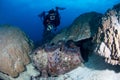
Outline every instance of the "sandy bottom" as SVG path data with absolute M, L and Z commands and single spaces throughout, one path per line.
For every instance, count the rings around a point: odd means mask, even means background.
M 47 78 L 33 79 L 34 80 L 120 80 L 120 66 L 113 66 L 109 64 L 105 63 L 103 58 L 97 55 L 94 54 L 90 56 L 88 62 L 86 62 L 84 66 L 80 66 L 77 68 L 73 70 L 72 71 L 67 73 L 63 75 L 61 75 L 57 77 L 52 77 L 45 79 Z M 5 80 L 31 80 L 30 77 L 31 75 L 35 76 L 35 75 L 39 74 L 39 73 L 35 71 L 33 66 L 30 64 L 27 68 L 29 69 L 25 72 L 21 73 L 21 75 L 19 77 L 15 79 L 16 78 L 12 78 L 8 77 L 9 78 L 11 79 L 7 79 L 7 78 L 6 76 Z

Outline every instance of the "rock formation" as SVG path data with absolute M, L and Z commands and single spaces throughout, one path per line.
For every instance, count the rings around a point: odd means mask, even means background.
M 120 4 L 115 5 L 112 9 L 110 9 L 108 10 L 102 18 L 101 26 L 99 27 L 98 32 L 95 38 L 97 48 L 96 48 L 95 52 L 96 52 L 102 56 L 105 57 L 105 61 L 108 63 L 113 64 L 111 65 L 115 65 L 119 64 L 120 66 Z
M 84 62 L 81 56 L 79 48 L 76 46 L 75 45 L 72 41 L 68 43 L 70 44 L 66 45 L 65 44 L 63 41 L 59 41 L 57 44 L 53 45 L 45 45 L 45 47 L 41 48 L 43 47 L 40 47 L 34 51 L 33 58 L 33 62 L 35 66 L 41 73 L 41 76 L 44 77 L 48 77 L 48 73 L 51 76 L 57 76 L 61 74 L 63 74 L 77 67 L 82 63 Z
M 19 28 L 6 25 L 1 25 L 0 28 L 0 72 L 1 72 L 13 77 L 17 77 L 19 74 L 20 73 L 25 70 L 25 65 L 27 65 L 30 61 L 28 54 L 28 52 L 29 54 L 33 46 L 32 43 L 27 37 Z
M 57 43 L 57 41 L 62 40 L 66 41 L 71 40 L 78 41 L 79 44 L 80 40 L 82 42 L 84 42 L 83 39 L 85 39 L 93 37 L 95 45 L 95 52 L 97 52 L 97 53 L 105 58 L 105 61 L 104 60 L 103 58 L 95 54 L 92 54 L 90 57 L 89 55 L 90 60 L 87 63 L 86 62 L 84 67 L 79 67 L 72 71 L 63 75 L 56 77 L 51 77 L 54 79 L 48 78 L 46 79 L 57 80 L 99 80 L 118 80 L 120 77 L 120 73 L 119 66 L 113 66 L 109 64 L 118 65 L 116 64 L 120 64 L 120 45 L 119 47 L 120 41 L 119 42 L 120 34 L 120 4 L 113 6 L 113 9 L 108 10 L 102 18 L 100 14 L 99 17 L 95 16 L 91 18 L 91 17 L 85 14 L 84 14 L 80 16 L 80 19 L 76 19 L 75 21 L 69 28 L 65 29 L 54 38 L 51 42 L 52 43 Z M 38 70 L 41 71 L 42 74 L 41 75 L 45 77 L 49 76 L 46 74 L 57 75 L 62 72 L 62 73 L 66 72 L 67 67 L 64 70 L 64 66 L 58 66 L 57 62 L 58 63 L 60 64 L 60 61 L 65 59 L 66 60 L 66 58 L 60 58 L 60 56 L 59 55 L 64 53 L 64 56 L 66 56 L 67 51 L 69 51 L 69 50 L 68 46 L 66 51 L 66 45 L 62 45 L 62 49 L 58 44 L 56 49 L 55 46 L 51 45 L 45 45 L 48 47 L 41 48 L 37 48 L 39 49 L 35 51 L 33 58 L 34 59 L 33 61 Z M 69 64 L 69 57 L 67 61 L 68 63 L 65 64 L 65 66 L 70 67 L 73 65 L 66 65 Z M 74 64 L 74 61 L 71 59 L 72 64 Z M 75 52 L 74 54 L 76 54 L 76 52 L 74 50 L 71 52 Z M 61 64 L 65 63 L 64 60 Z M 110 64 L 105 63 L 106 60 L 106 62 L 110 63 Z M 48 69 L 46 71 L 46 65 Z M 96 35 L 96 33 L 97 29 L 98 31 Z M 52 63 L 50 66 L 50 62 Z M 89 47 L 86 45 L 85 45 L 85 46 Z M 89 48 L 91 48 L 90 45 Z M 57 57 L 55 56 L 58 55 Z M 33 80 L 36 78 L 32 79 Z
M 77 18 L 75 19 L 71 26 L 65 29 L 62 30 L 64 31 L 61 31 L 58 35 L 57 33 L 57 37 L 56 35 L 51 42 L 52 43 L 56 43 L 60 40 L 66 40 L 64 41 L 71 40 L 77 41 L 89 38 L 94 36 L 98 28 L 99 22 L 100 22 L 99 19 L 101 18 L 102 14 L 94 12 L 88 12 L 90 13 L 86 13 L 81 15 Z

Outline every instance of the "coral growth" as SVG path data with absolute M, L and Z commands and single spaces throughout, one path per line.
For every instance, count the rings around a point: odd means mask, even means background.
M 97 51 L 99 55 L 100 53 L 100 55 L 105 57 L 105 61 L 108 63 L 113 64 L 111 65 L 115 65 L 119 64 L 120 66 L 120 19 L 119 21 L 120 17 L 120 4 L 116 5 L 115 5 L 113 9 L 107 11 L 103 17 L 102 18 L 102 26 L 100 27 L 99 28 L 98 32 L 96 36 L 96 40 L 95 38 L 97 44 L 96 53 Z
M 57 33 L 57 37 L 56 35 L 51 42 L 52 43 L 56 43 L 60 40 L 66 40 L 64 41 L 71 40 L 78 41 L 92 37 L 95 35 L 97 30 L 99 26 L 98 26 L 100 21 L 98 20 L 101 18 L 102 14 L 94 12 L 91 12 L 83 14 L 76 18 L 72 24 L 67 28 L 62 30 L 58 35 Z
M 41 76 L 44 77 L 48 77 L 48 73 L 51 76 L 55 76 L 66 73 L 67 72 L 79 66 L 83 61 L 82 57 L 81 56 L 79 48 L 74 45 L 75 44 L 71 42 L 70 44 L 64 45 L 66 44 L 62 41 L 59 41 L 57 44 L 53 45 L 46 44 L 43 48 L 41 47 L 40 47 L 34 51 L 33 58 L 33 62 L 34 64 L 41 73 Z
M 31 42 L 22 31 L 18 28 L 6 25 L 2 25 L 1 27 L 0 25 L 0 71 L 4 73 L 10 75 L 8 76 L 16 77 L 20 74 L 19 73 L 25 70 L 25 65 L 26 65 L 30 62 L 28 54 L 31 50 L 32 48 L 32 44 Z

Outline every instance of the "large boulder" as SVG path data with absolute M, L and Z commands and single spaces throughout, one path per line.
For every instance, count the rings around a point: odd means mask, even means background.
M 57 37 L 56 35 L 51 42 L 51 43 L 55 43 L 59 41 L 60 40 L 66 40 L 64 41 L 72 40 L 77 41 L 89 38 L 94 36 L 98 28 L 98 24 L 99 25 L 102 14 L 94 12 L 88 12 L 90 13 L 86 13 L 81 15 L 77 18 L 75 19 L 73 23 L 72 23 L 70 27 L 67 28 L 62 30 L 58 35 L 57 33 Z
M 41 73 L 41 77 L 56 76 L 63 74 L 70 71 L 74 69 L 80 65 L 84 62 L 83 57 L 82 59 L 80 51 L 79 47 L 78 47 L 73 43 L 75 42 L 69 41 L 69 44 L 67 45 L 65 45 L 64 41 L 59 41 L 57 44 L 53 45 L 48 44 L 43 47 L 39 47 L 39 48 L 35 50 L 32 57 L 34 65 Z
M 101 27 L 99 27 L 97 35 L 95 37 L 96 47 L 97 45 L 95 52 L 96 52 L 102 56 L 104 57 L 106 62 L 112 64 L 112 65 L 116 65 L 119 64 L 120 66 L 120 4 L 115 5 L 112 9 L 110 9 L 108 10 L 102 18 L 102 20 Z
M 22 32 L 19 28 L 11 26 L 5 25 L 1 25 L 0 28 L 0 72 L 1 72 L 8 75 L 12 77 L 17 77 L 19 74 L 20 73 L 25 70 L 25 65 L 27 65 L 30 61 L 28 54 L 31 52 L 33 46 L 31 40 L 29 40 L 25 34 L 25 33 Z

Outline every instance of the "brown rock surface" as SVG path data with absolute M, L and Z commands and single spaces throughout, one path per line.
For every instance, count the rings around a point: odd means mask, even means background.
M 97 45 L 96 52 L 102 56 L 106 57 L 105 58 L 105 60 L 108 64 L 109 63 L 113 65 L 115 65 L 119 64 L 120 66 L 120 19 L 119 21 L 120 17 L 120 4 L 116 5 L 112 8 L 113 9 L 108 10 L 102 18 L 102 26 L 100 27 L 99 28 L 98 32 L 96 36 L 96 40 L 95 38 Z
M 41 77 L 48 77 L 48 73 L 51 76 L 57 76 L 63 74 L 72 70 L 76 68 L 82 64 L 84 60 L 83 59 L 81 56 L 80 50 L 79 47 L 75 46 L 75 45 L 72 41 L 71 44 L 70 43 L 68 48 L 64 43 L 65 42 L 61 42 L 61 41 L 56 44 L 54 45 L 45 45 L 45 47 L 41 48 L 43 47 L 40 47 L 34 51 L 34 53 L 32 57 L 33 57 L 33 62 L 35 66 L 41 73 Z
M 28 54 L 31 50 L 32 48 L 32 44 L 31 42 L 21 30 L 15 27 L 10 26 L 6 25 L 2 25 L 1 27 L 0 25 L 0 71 L 13 77 L 17 77 L 19 74 L 21 72 L 25 70 L 25 65 L 26 65 L 30 62 Z

